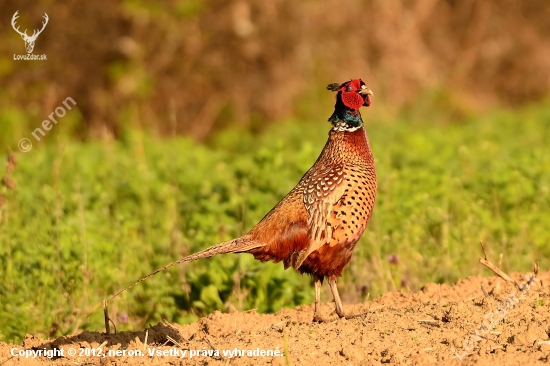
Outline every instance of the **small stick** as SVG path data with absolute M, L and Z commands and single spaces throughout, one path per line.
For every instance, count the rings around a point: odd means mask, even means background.
M 169 341 L 183 349 L 183 346 L 178 342 L 171 337 L 169 336 L 167 336 L 167 340 L 169 340 Z
M 369 313 L 374 313 L 374 311 L 378 310 L 386 306 L 386 304 L 383 304 L 383 305 L 372 308 L 369 307 L 370 311 L 369 309 Z
M 110 334 L 110 319 L 108 313 L 107 301 L 104 297 L 103 302 L 104 320 L 105 324 L 106 334 Z
M 484 295 L 484 297 L 488 297 L 489 295 L 485 290 L 483 287 L 482 283 L 480 286 L 481 286 L 481 289 Z
M 533 265 L 534 268 L 533 269 L 534 276 L 536 277 L 539 271 L 539 263 L 537 262 L 536 261 Z M 538 279 L 540 283 L 541 287 L 543 287 L 543 283 L 541 279 Z
M 418 322 L 422 324 L 429 325 L 433 326 L 440 327 L 440 325 L 438 321 L 434 320 L 429 320 L 429 319 L 427 320 L 418 320 Z
M 373 302 L 369 303 L 369 307 L 368 307 L 366 316 L 364 320 L 361 320 L 362 324 L 366 327 L 367 326 L 366 322 L 368 319 L 370 312 L 370 310 L 372 303 Z M 367 303 L 370 296 L 370 291 L 367 295 L 366 299 Z
M 480 244 L 484 254 L 484 259 L 488 261 L 488 257 L 483 244 L 482 240 L 480 240 Z
M 520 291 L 523 291 L 523 287 L 518 284 L 518 283 L 505 273 L 498 267 L 489 261 L 482 241 L 480 241 L 480 244 L 484 253 L 484 258 L 479 258 L 479 263 L 480 263 L 488 268 L 499 277 L 512 284 Z M 535 279 L 538 272 L 538 263 L 534 263 L 534 272 L 536 271 L 533 276 Z
M 143 350 L 146 350 L 147 346 L 148 336 L 148 330 L 147 328 L 144 340 L 144 343 Z
M 484 254 L 484 258 L 479 258 L 479 262 L 488 268 L 492 271 L 498 276 L 505 280 L 505 281 L 509 282 L 513 284 L 520 290 L 521 290 L 521 288 L 518 283 L 501 270 L 500 268 L 491 263 L 488 259 L 488 257 L 484 246 L 482 241 L 480 239 L 480 244 Z
M 117 334 L 117 331 L 116 324 L 109 318 L 111 324 L 113 325 L 114 329 L 114 334 Z
M 215 346 L 213 344 L 209 339 L 208 336 L 204 330 L 203 329 L 204 338 L 206 342 L 210 347 L 211 349 L 215 351 L 217 350 Z M 220 359 L 223 360 L 224 360 L 224 358 L 223 356 L 219 356 Z
M 489 261 L 485 259 L 481 258 L 480 258 L 479 262 L 483 265 L 490 269 L 492 271 L 498 276 L 517 287 L 520 291 L 522 289 L 521 288 L 518 283 L 497 267 Z

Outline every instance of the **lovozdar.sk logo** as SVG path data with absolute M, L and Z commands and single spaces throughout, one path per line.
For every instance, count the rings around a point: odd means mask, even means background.
M 47 59 L 45 54 L 41 55 L 36 55 L 32 54 L 35 44 L 36 40 L 45 28 L 48 23 L 49 19 L 48 15 L 44 12 L 42 27 L 40 30 L 34 30 L 33 35 L 29 36 L 26 29 L 23 33 L 19 30 L 19 26 L 16 25 L 16 21 L 19 16 L 17 10 L 13 16 L 11 22 L 13 29 L 21 36 L 24 41 L 27 54 L 25 55 L 18 55 L 14 54 L 14 60 L 45 60 Z

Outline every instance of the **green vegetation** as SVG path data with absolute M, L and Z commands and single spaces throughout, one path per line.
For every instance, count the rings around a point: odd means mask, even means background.
M 153 270 L 190 253 L 246 232 L 297 183 L 302 174 L 313 164 L 325 141 L 330 124 L 291 122 L 270 126 L 260 138 L 238 131 L 223 131 L 205 146 L 183 138 L 159 140 L 137 131 L 127 132 L 120 141 L 77 143 L 53 132 L 26 154 L 18 154 L 18 164 L 8 178 L 17 182 L 15 189 L 5 188 L 0 211 L 0 340 L 18 341 L 27 333 L 66 334 L 78 329 L 103 329 L 102 313 L 98 310 L 86 318 L 106 297 Z M 532 261 L 540 261 L 542 270 L 548 268 L 550 255 L 550 106 L 544 105 L 497 113 L 458 124 L 438 125 L 434 123 L 403 120 L 390 122 L 374 121 L 364 112 L 371 144 L 376 157 L 380 188 L 373 217 L 339 286 L 345 302 L 360 301 L 403 286 L 417 289 L 427 282 L 453 282 L 459 278 L 481 273 L 479 240 L 483 240 L 492 259 L 503 253 L 503 268 L 507 271 L 529 271 Z M 109 310 L 118 330 L 141 327 L 165 319 L 177 322 L 189 322 L 216 309 L 253 309 L 266 312 L 313 302 L 312 280 L 278 264 L 261 264 L 248 255 L 225 255 L 180 266 L 159 274 L 111 301 Z

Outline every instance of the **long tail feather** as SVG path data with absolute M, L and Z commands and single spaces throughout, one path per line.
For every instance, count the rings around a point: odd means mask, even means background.
M 180 259 L 152 272 L 111 296 L 107 300 L 107 302 L 133 287 L 139 283 L 155 275 L 160 272 L 179 264 L 213 256 L 220 254 L 245 252 L 247 251 L 264 245 L 249 237 L 245 236 L 215 245 L 196 253 Z

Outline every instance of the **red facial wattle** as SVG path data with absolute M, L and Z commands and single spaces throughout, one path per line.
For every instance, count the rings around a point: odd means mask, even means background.
M 351 109 L 357 110 L 362 106 L 370 106 L 372 102 L 371 97 L 372 93 L 368 95 L 360 92 L 365 89 L 365 83 L 360 79 L 353 79 L 343 84 L 339 87 L 340 95 L 342 101 L 345 106 Z
M 364 106 L 368 107 L 370 106 L 372 102 L 371 99 L 371 95 L 366 95 L 364 99 L 363 107 Z
M 341 91 L 341 97 L 343 104 L 347 107 L 351 109 L 359 109 L 364 103 L 363 97 L 360 95 L 355 91 L 347 92 L 343 91 L 342 93 Z

